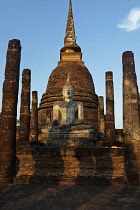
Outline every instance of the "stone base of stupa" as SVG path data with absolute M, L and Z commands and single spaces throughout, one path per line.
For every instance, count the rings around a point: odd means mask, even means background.
M 94 129 L 92 126 L 86 125 L 81 125 L 77 126 L 72 126 L 69 128 L 61 129 L 56 127 L 51 131 L 46 133 L 42 133 L 42 138 L 41 142 L 44 143 L 49 146 L 62 146 L 60 147 L 67 146 L 95 146 L 94 133 Z
M 125 184 L 126 180 L 124 161 L 125 148 L 108 148 L 84 147 L 74 146 L 60 147 L 48 146 L 39 142 L 24 142 L 19 141 L 17 144 L 17 174 L 14 180 L 15 185 L 16 184 L 44 183 L 62 184 L 62 185 L 66 184 L 68 185 L 89 183 L 94 184 L 103 184 L 107 183 L 112 184 Z

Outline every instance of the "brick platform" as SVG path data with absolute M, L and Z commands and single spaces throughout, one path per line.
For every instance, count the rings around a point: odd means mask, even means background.
M 15 179 L 16 184 L 42 183 L 48 183 L 52 181 L 58 184 L 72 184 L 97 183 L 109 183 L 124 184 L 126 180 L 125 176 L 124 157 L 124 148 L 105 148 L 83 147 L 47 147 L 46 145 L 39 143 L 21 142 L 17 142 L 17 159 L 18 157 L 17 175 Z

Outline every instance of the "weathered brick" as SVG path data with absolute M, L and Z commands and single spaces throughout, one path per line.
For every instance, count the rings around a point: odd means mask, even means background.
M 111 71 L 107 71 L 109 72 L 106 72 L 106 108 L 105 125 L 105 130 L 106 142 L 110 144 L 108 145 L 113 145 L 113 141 L 115 141 L 115 123 L 114 106 L 114 94 L 113 77 L 113 73 Z
M 19 137 L 20 141 L 29 141 L 29 137 L 30 123 L 30 91 L 31 75 L 31 70 L 27 69 L 24 69 L 22 75 L 22 86 L 21 99 L 20 116 L 20 122 L 19 133 Z
M 15 173 L 16 153 L 16 126 L 17 106 L 18 96 L 19 78 L 20 58 L 21 54 L 21 50 L 20 41 L 15 39 L 14 40 L 10 40 L 9 43 L 7 53 L 6 65 L 5 70 L 5 79 L 3 85 L 3 93 L 2 106 L 1 125 L 0 136 L 1 134 L 0 149 L 0 160 L 5 160 L 0 162 L 0 183 L 2 184 L 12 182 L 14 173 Z M 2 147 L 5 146 L 4 148 Z
M 32 111 L 31 115 L 30 130 L 30 141 L 38 141 L 38 112 L 37 108 L 38 106 L 38 102 L 37 91 L 33 91 L 32 94 Z

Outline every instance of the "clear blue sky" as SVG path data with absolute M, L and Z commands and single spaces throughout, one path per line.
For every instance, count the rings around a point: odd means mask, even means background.
M 77 44 L 81 47 L 83 54 L 83 61 L 93 76 L 96 92 L 99 96 L 105 96 L 105 71 L 113 71 L 114 75 L 115 102 L 116 122 L 116 128 L 122 128 L 122 53 L 127 50 L 132 50 L 135 55 L 136 70 L 138 79 L 138 84 L 140 84 L 140 0 L 73 0 L 73 12 L 75 23 L 75 27 L 77 39 Z M 1 91 L 4 78 L 4 73 L 8 41 L 12 39 L 20 39 L 22 47 L 21 68 L 21 73 L 24 68 L 30 68 L 32 71 L 32 81 L 31 90 L 38 90 L 39 102 L 43 93 L 45 92 L 49 76 L 52 70 L 56 67 L 59 60 L 60 48 L 63 47 L 67 17 L 69 0 L 0 0 L 0 92 L 0 108 L 1 106 L 2 91 Z M 20 85 L 21 83 L 21 75 L 20 77 Z

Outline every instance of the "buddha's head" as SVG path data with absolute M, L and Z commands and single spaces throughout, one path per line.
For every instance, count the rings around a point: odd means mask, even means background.
M 70 81 L 69 74 L 66 82 L 64 86 L 63 87 L 63 96 L 66 102 L 67 101 L 71 101 L 73 99 L 74 95 L 74 88 L 71 82 Z

